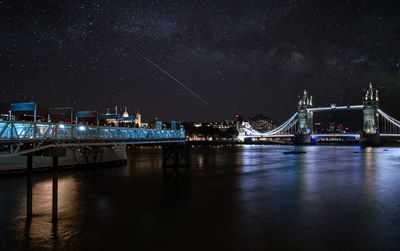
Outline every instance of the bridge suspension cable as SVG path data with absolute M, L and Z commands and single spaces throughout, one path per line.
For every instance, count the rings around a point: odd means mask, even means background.
M 244 129 L 246 133 L 246 136 L 265 137 L 282 134 L 288 134 L 290 131 L 293 135 L 295 129 L 297 125 L 297 117 L 298 113 L 296 112 L 295 114 L 282 124 L 276 128 L 270 131 L 263 133 L 256 130 L 250 127 L 250 125 L 246 125 L 248 126 L 246 127 L 241 128 Z
M 379 126 L 380 130 L 380 134 L 400 134 L 400 122 L 384 112 L 380 109 L 377 109 L 379 116 L 380 114 Z

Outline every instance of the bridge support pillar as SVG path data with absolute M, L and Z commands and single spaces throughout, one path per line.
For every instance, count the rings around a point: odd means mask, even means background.
M 33 161 L 33 157 L 32 155 L 28 155 L 27 158 L 27 218 L 32 218 L 32 173 Z
M 312 112 L 307 111 L 308 107 L 312 106 L 312 97 L 309 98 L 307 95 L 307 91 L 305 89 L 304 92 L 303 97 L 299 99 L 298 106 L 298 121 L 297 132 L 296 130 L 294 140 L 294 144 L 298 145 L 309 144 L 311 143 L 311 138 L 310 136 L 312 128 L 312 119 L 313 115 Z
M 57 156 L 53 156 L 53 162 L 52 160 L 53 168 L 53 174 L 52 193 L 52 218 L 53 222 L 56 222 L 58 219 L 58 158 Z
M 56 223 L 58 219 L 58 173 L 59 157 L 66 155 L 66 148 L 51 148 L 43 151 L 37 152 L 27 156 L 27 217 L 29 220 L 32 216 L 32 180 L 33 156 L 52 157 L 52 219 L 53 223 Z
M 378 91 L 373 88 L 371 82 L 365 94 L 363 102 L 363 131 L 360 138 L 360 144 L 363 146 L 381 146 L 381 141 L 379 133 L 378 113 L 377 112 L 379 101 L 378 95 Z
M 380 146 L 382 145 L 381 138 L 379 134 L 368 134 L 363 132 L 360 136 L 360 142 L 361 146 Z
M 188 179 L 189 177 L 190 166 L 189 161 L 189 146 L 184 144 L 176 144 L 172 145 L 167 145 L 163 146 L 163 172 L 164 180 L 171 178 L 178 178 L 180 177 Z M 180 172 L 184 168 L 185 173 Z
M 295 134 L 294 137 L 294 144 L 297 145 L 307 145 L 311 144 L 311 135 L 309 134 Z

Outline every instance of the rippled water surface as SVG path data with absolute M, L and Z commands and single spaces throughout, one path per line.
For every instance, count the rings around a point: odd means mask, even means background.
M 83 249 L 104 250 L 117 249 L 158 250 L 269 250 L 298 249 L 315 250 L 361 250 L 398 249 L 400 245 L 400 148 L 362 148 L 355 146 L 310 146 L 296 148 L 305 150 L 307 154 L 285 155 L 284 151 L 295 150 L 294 146 L 259 146 L 242 145 L 227 147 L 197 147 L 191 149 L 192 174 L 189 182 L 163 182 L 161 168 L 162 159 L 161 150 L 157 148 L 137 148 L 130 151 L 128 163 L 125 167 L 100 167 L 81 170 L 59 172 L 59 220 L 57 226 L 51 222 L 51 174 L 34 174 L 33 201 L 33 217 L 31 221 L 26 220 L 26 176 L 0 177 L 0 249 L 10 250 L 33 249 Z

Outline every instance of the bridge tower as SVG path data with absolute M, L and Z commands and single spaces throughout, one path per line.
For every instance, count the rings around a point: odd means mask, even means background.
M 295 134 L 294 143 L 297 144 L 309 144 L 311 141 L 310 135 L 312 130 L 312 119 L 313 115 L 312 112 L 307 111 L 307 108 L 312 106 L 312 96 L 308 98 L 306 89 L 304 92 L 303 97 L 301 97 L 298 103 L 298 124 L 297 129 Z
M 378 91 L 373 88 L 372 83 L 369 83 L 369 87 L 367 90 L 363 99 L 363 130 L 360 141 L 364 145 L 380 145 L 379 126 L 378 119 L 378 115 L 377 111 L 379 102 Z

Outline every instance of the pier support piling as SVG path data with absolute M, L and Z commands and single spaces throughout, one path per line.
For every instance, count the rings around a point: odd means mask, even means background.
M 163 146 L 163 170 L 164 180 L 171 178 L 177 178 L 182 177 L 188 179 L 189 177 L 190 164 L 189 163 L 189 146 L 185 145 L 179 145 L 167 145 Z M 186 170 L 185 174 L 181 172 L 182 168 Z
M 53 178 L 52 189 L 53 187 L 52 196 L 52 218 L 53 222 L 56 222 L 58 219 L 58 157 L 54 156 L 53 157 Z
M 27 217 L 30 218 L 32 217 L 32 172 L 33 160 L 33 156 L 29 155 L 27 157 Z

